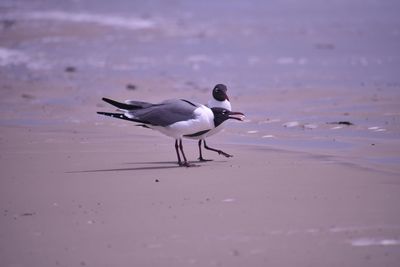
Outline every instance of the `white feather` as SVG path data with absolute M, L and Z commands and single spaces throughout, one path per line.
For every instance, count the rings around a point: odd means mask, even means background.
M 149 126 L 149 127 L 162 133 L 173 138 L 177 139 L 181 138 L 185 135 L 189 135 L 198 132 L 208 130 L 214 128 L 214 124 L 213 120 L 214 116 L 212 111 L 207 107 L 202 105 L 194 110 L 194 114 L 195 118 L 185 121 L 181 121 L 177 122 L 165 127 L 157 126 Z

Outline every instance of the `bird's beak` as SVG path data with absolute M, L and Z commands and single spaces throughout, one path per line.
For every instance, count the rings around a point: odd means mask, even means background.
M 244 120 L 245 116 L 243 113 L 239 112 L 232 112 L 232 110 L 229 114 L 229 119 L 233 119 L 237 120 L 242 121 Z
M 223 93 L 226 100 L 230 101 L 228 96 L 225 90 Z

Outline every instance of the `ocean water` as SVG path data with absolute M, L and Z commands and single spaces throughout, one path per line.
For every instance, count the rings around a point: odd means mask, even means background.
M 400 20 L 398 16 L 400 5 L 397 1 L 364 1 L 356 0 L 346 1 L 338 0 L 327 3 L 315 0 L 297 1 L 148 1 L 69 1 L 17 1 L 0 2 L 0 15 L 3 36 L 0 48 L 0 66 L 11 64 L 27 64 L 29 68 L 46 70 L 72 64 L 80 68 L 97 73 L 108 72 L 128 72 L 138 76 L 150 77 L 161 74 L 194 81 L 208 87 L 215 81 L 222 81 L 247 90 L 264 90 L 268 88 L 339 87 L 353 88 L 361 85 L 382 84 L 398 85 L 400 64 L 398 49 L 400 41 Z M 8 40 L 9 32 L 19 30 L 24 34 L 18 41 Z M 30 64 L 28 58 L 35 62 Z M 31 36 L 36 31 L 37 36 Z
M 17 81 L 40 84 L 57 84 L 61 87 L 73 87 L 78 97 L 71 98 L 66 95 L 40 100 L 49 105 L 77 107 L 83 103 L 96 104 L 95 100 L 106 94 L 110 96 L 120 94 L 122 81 L 140 82 L 164 91 L 164 95 L 174 91 L 183 92 L 189 90 L 201 93 L 210 90 L 215 83 L 227 83 L 233 105 L 247 114 L 247 122 L 242 124 L 231 124 L 227 132 L 230 142 L 304 151 L 317 151 L 337 155 L 372 147 L 385 147 L 377 153 L 365 156 L 364 160 L 374 159 L 373 163 L 396 165 L 400 156 L 400 51 L 400 5 L 399 1 L 353 0 L 320 1 L 316 0 L 250 1 L 161 1 L 100 1 L 96 0 L 82 1 L 6 0 L 0 2 L 0 77 L 3 82 L 2 95 L 7 93 L 6 83 Z M 18 124 L 32 121 L 26 113 L 21 113 L 20 118 L 16 114 L 13 121 Z M 2 110 L 11 109 L 14 102 L 2 100 Z M 70 118 L 61 116 L 49 122 Z M 11 121 L 3 116 L 2 125 Z M 349 121 L 352 125 L 340 123 Z

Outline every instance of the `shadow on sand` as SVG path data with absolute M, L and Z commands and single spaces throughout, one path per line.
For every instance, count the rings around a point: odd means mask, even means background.
M 69 174 L 78 173 L 86 173 L 107 172 L 111 172 L 130 171 L 151 170 L 171 169 L 182 168 L 188 168 L 186 167 L 177 165 L 177 163 L 173 161 L 167 161 L 163 162 L 134 162 L 122 163 L 125 165 L 153 165 L 151 166 L 129 167 L 125 168 L 121 168 L 101 169 L 83 170 L 75 171 L 68 171 L 64 173 L 71 173 Z M 198 167 L 207 162 L 197 161 L 195 162 L 189 162 L 195 164 L 194 167 Z M 215 162 L 227 162 L 225 161 L 212 161 Z
M 85 170 L 75 171 L 69 171 L 65 173 L 86 173 L 107 172 L 111 172 L 130 171 L 151 170 L 170 169 L 181 168 L 183 168 L 175 163 L 177 162 L 146 162 L 148 163 L 143 162 L 141 163 L 127 163 L 130 164 L 152 164 L 153 166 L 146 166 L 136 167 L 120 168 L 100 169 Z M 163 164 L 164 166 L 157 166 Z

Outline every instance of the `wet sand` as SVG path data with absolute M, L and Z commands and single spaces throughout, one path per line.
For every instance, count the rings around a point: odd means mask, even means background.
M 338 1 L 325 8 L 311 0 L 288 11 L 285 3 L 273 5 L 254 1 L 255 7 L 249 4 L 186 4 L 178 1 L 170 6 L 161 3 L 143 5 L 122 1 L 124 8 L 110 7 L 105 2 L 65 3 L 61 6 L 43 1 L 25 1 L 3 2 L 0 11 L 0 112 L 0 266 L 398 266 L 400 259 L 400 214 L 396 203 L 400 203 L 400 125 L 399 121 L 400 81 L 396 72 L 399 56 L 396 46 L 400 24 L 393 3 L 384 5 L 369 0 L 362 8 L 357 0 L 345 5 Z M 227 122 L 225 131 L 209 139 L 208 144 L 235 155 L 228 159 L 206 150 L 205 157 L 215 161 L 197 163 L 197 142 L 190 140 L 183 141 L 187 157 L 200 167 L 178 168 L 172 139 L 123 121 L 98 116 L 95 111 L 110 111 L 114 109 L 101 101 L 101 96 L 119 100 L 134 99 L 155 102 L 168 98 L 184 98 L 206 103 L 213 85 L 219 82 L 227 83 L 234 110 L 246 112 L 246 122 Z
M 254 146 L 224 144 L 223 135 L 216 137 L 212 143 L 235 155 L 232 159 L 226 159 L 207 153 L 207 157 L 214 158 L 214 162 L 200 163 L 198 168 L 184 168 L 176 166 L 172 140 L 148 133 L 145 129 L 128 133 L 129 126 L 119 127 L 109 122 L 99 126 L 71 126 L 43 129 L 29 128 L 2 127 L 1 252 L 2 266 L 243 266 L 294 266 L 374 266 L 379 265 L 396 266 L 399 261 L 399 218 L 396 206 L 400 199 L 397 175 L 362 168 L 349 162 L 341 163 L 310 153 L 295 153 Z M 185 146 L 189 158 L 194 159 L 197 154 L 195 142 L 186 141 Z

